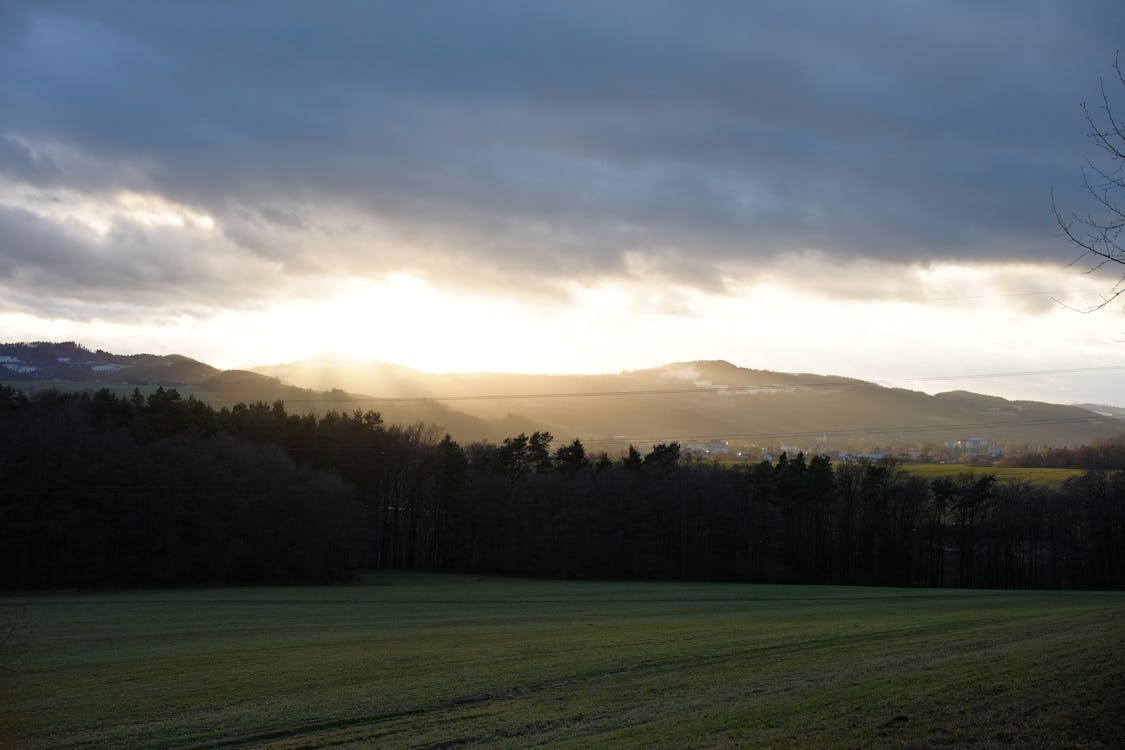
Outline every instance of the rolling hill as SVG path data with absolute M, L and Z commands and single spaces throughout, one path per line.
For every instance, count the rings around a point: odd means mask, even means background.
M 424 423 L 437 425 L 465 439 L 501 439 L 505 436 L 539 428 L 516 418 L 487 421 L 451 409 L 440 402 L 428 401 L 402 405 L 373 403 L 337 388 L 315 389 L 284 383 L 277 378 L 245 370 L 222 370 L 181 355 L 122 355 L 100 350 L 90 350 L 74 342 L 0 343 L 0 382 L 28 392 L 51 388 L 67 390 L 92 390 L 107 388 L 120 394 L 129 394 L 137 387 L 145 394 L 160 386 L 177 388 L 184 396 L 191 395 L 218 408 L 238 403 L 283 401 L 291 413 L 364 410 L 379 410 L 387 423 Z
M 672 440 L 705 442 L 721 438 L 730 442 L 762 445 L 905 446 L 981 437 L 992 442 L 1030 446 L 1079 444 L 1125 431 L 1125 421 L 1086 408 L 1007 399 L 962 391 L 932 395 L 848 378 L 741 368 L 724 361 L 680 362 L 649 369 L 602 375 L 430 374 L 384 363 L 338 358 L 322 358 L 254 369 L 283 381 L 309 387 L 334 384 L 351 392 L 377 395 L 385 399 L 436 398 L 460 411 L 490 421 L 516 414 L 564 439 L 574 436 L 606 445 Z
M 284 401 L 290 412 L 367 409 L 380 411 L 388 423 L 435 423 L 461 441 L 496 440 L 523 431 L 550 430 L 560 441 L 578 437 L 593 448 L 614 451 L 632 442 L 640 446 L 673 440 L 702 445 L 723 441 L 732 447 L 749 446 L 864 450 L 926 445 L 978 437 L 1010 448 L 1076 445 L 1125 432 L 1125 418 L 1106 410 L 1000 398 L 960 390 L 932 395 L 849 378 L 742 368 L 725 361 L 679 362 L 655 368 L 601 375 L 530 375 L 497 373 L 431 374 L 392 364 L 334 356 L 244 370 L 221 370 L 181 355 L 122 355 L 86 349 L 75 342 L 0 344 L 0 381 L 22 388 L 111 388 L 121 393 L 161 386 L 178 388 L 216 406 L 243 401 Z

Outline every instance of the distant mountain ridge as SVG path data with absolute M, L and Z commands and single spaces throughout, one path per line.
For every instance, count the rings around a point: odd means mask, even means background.
M 1016 401 L 961 390 L 931 395 L 843 377 L 742 368 L 722 360 L 679 362 L 654 368 L 601 375 L 528 375 L 497 373 L 428 374 L 404 366 L 330 355 L 291 363 L 224 371 L 181 355 L 121 355 L 87 349 L 74 342 L 0 344 L 0 380 L 25 387 L 98 387 L 161 386 L 185 388 L 198 398 L 219 405 L 241 401 L 284 401 L 290 412 L 367 409 L 380 411 L 388 423 L 435 423 L 461 441 L 497 439 L 523 431 L 550 430 L 560 441 L 578 437 L 595 448 L 676 440 L 685 443 L 724 441 L 741 445 L 816 447 L 921 445 L 972 439 L 1031 447 L 1076 445 L 1125 432 L 1125 410 Z
M 377 404 L 332 386 L 320 390 L 284 383 L 275 377 L 246 370 L 222 370 L 182 355 L 120 354 L 86 348 L 75 342 L 0 343 L 0 382 L 26 390 L 53 388 L 95 390 L 104 386 L 121 393 L 138 387 L 145 391 L 157 386 L 175 388 L 217 407 L 238 403 L 283 401 L 290 413 L 363 410 L 374 409 L 381 412 L 388 423 L 408 424 L 419 422 L 438 425 L 465 439 L 501 439 L 505 436 L 539 428 L 514 417 L 489 422 L 451 409 L 440 403 L 424 402 L 406 405 Z
M 1105 404 L 1082 403 L 1076 405 L 1102 415 L 1109 416 L 1113 416 L 1125 419 L 1125 407 L 1107 405 Z
M 219 373 L 218 369 L 181 355 L 118 355 L 100 350 L 92 351 L 74 342 L 33 342 L 27 343 L 0 344 L 0 376 L 9 380 L 15 379 L 31 381 L 119 382 L 126 379 L 140 383 L 169 384 L 198 383 Z
M 752 444 L 811 446 L 818 444 L 914 445 L 981 438 L 993 443 L 1023 444 L 1030 448 L 1046 445 L 1073 445 L 1125 432 L 1125 421 L 1081 407 L 1005 399 L 966 391 L 953 391 L 934 395 L 883 386 L 853 378 L 742 368 L 724 360 L 677 362 L 654 368 L 603 375 L 523 375 L 488 373 L 430 374 L 380 362 L 315 358 L 298 362 L 253 368 L 283 381 L 314 388 L 333 383 L 349 391 L 391 398 L 427 397 L 444 399 L 460 411 L 488 420 L 516 414 L 565 438 L 575 436 L 605 444 L 648 443 L 659 440 L 702 441 L 726 440 Z

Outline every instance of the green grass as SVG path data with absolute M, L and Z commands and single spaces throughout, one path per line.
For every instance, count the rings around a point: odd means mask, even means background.
M 378 573 L 357 585 L 333 587 L 244 588 L 49 595 L 1 599 L 2 607 L 27 609 L 33 639 L 12 673 L 0 674 L 0 746 L 36 748 L 608 747 L 1116 747 L 1125 735 L 1125 593 L 1018 592 L 662 583 L 570 582 Z
M 976 476 L 994 474 L 999 482 L 1013 482 L 1020 481 L 1057 487 L 1063 484 L 1068 478 L 1085 474 L 1084 469 L 1049 468 L 985 467 L 976 467 L 954 464 L 902 464 L 901 468 L 911 474 L 923 477 L 930 481 L 942 477 L 952 478 L 967 473 Z

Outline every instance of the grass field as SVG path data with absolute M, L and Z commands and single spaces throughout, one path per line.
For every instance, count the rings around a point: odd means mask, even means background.
M 931 481 L 940 477 L 952 478 L 966 473 L 978 476 L 994 474 L 999 482 L 1011 482 L 1020 481 L 1057 487 L 1063 484 L 1067 478 L 1084 474 L 1086 470 L 1080 469 L 1052 468 L 981 467 L 976 467 L 954 464 L 902 464 L 901 468 L 911 474 L 923 477 Z
M 1121 747 L 1125 739 L 1125 593 L 1018 592 L 662 583 L 570 582 L 378 573 L 355 585 L 334 587 L 205 589 L 88 594 L 50 594 L 0 600 L 6 612 L 26 611 L 32 639 L 0 679 L 0 747 L 93 748 L 624 747 Z

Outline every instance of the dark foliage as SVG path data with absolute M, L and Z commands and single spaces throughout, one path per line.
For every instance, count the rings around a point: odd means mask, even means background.
M 336 476 L 298 465 L 280 448 L 239 439 L 217 428 L 218 415 L 197 402 L 184 402 L 173 392 L 157 392 L 141 406 L 101 392 L 92 397 L 46 393 L 0 418 L 0 585 L 17 588 L 158 585 L 197 583 L 330 581 L 345 579 L 366 562 L 366 519 L 354 488 Z
M 1034 453 L 1013 456 L 1002 459 L 999 465 L 1015 467 L 1033 468 L 1038 467 L 1113 470 L 1125 470 L 1125 435 L 1112 440 L 1101 441 L 1091 445 L 1086 445 L 1075 448 L 1056 448 Z
M 343 580 L 364 566 L 551 576 L 939 586 L 1125 588 L 1125 471 L 1092 471 L 1057 488 L 997 484 L 993 476 L 967 475 L 928 483 L 887 463 L 832 464 L 825 456 L 783 456 L 775 463 L 730 467 L 684 460 L 676 443 L 657 445 L 645 456 L 633 448 L 616 464 L 603 454 L 592 462 L 578 439 L 553 451 L 551 433 L 519 434 L 500 443 L 462 445 L 427 428 L 387 426 L 377 412 L 330 413 L 322 417 L 290 415 L 281 403 L 257 403 L 219 410 L 162 388 L 150 396 L 39 394 L 33 399 L 0 389 L 0 586 L 24 588 Z

